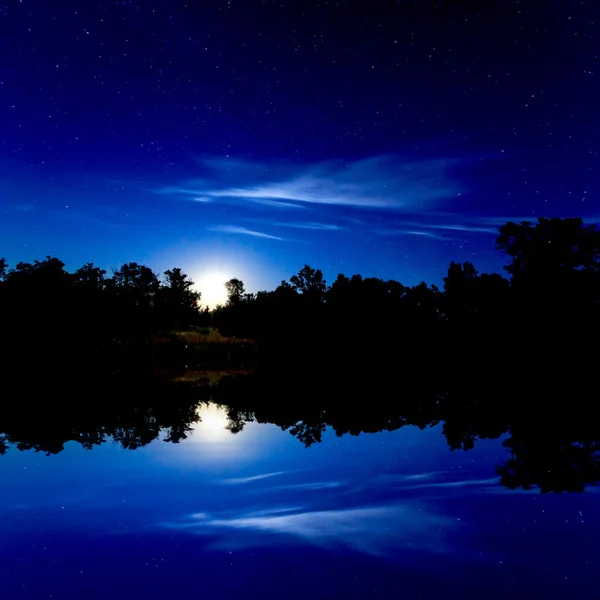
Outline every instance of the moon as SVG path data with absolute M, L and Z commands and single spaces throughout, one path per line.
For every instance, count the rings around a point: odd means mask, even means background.
M 224 284 L 232 277 L 225 273 L 217 271 L 208 271 L 198 276 L 195 287 L 201 294 L 201 304 L 211 309 L 215 308 L 219 304 L 225 304 L 227 300 L 227 293 Z

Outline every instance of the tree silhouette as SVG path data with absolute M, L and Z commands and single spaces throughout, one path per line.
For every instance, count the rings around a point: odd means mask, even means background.
M 201 297 L 201 293 L 193 289 L 194 283 L 179 267 L 174 269 L 165 271 L 165 284 L 160 287 L 158 291 L 158 298 L 161 314 L 161 322 L 162 326 L 168 329 L 179 329 L 194 323 L 199 318 L 199 305 Z
M 326 281 L 324 280 L 322 271 L 318 269 L 314 269 L 306 264 L 298 273 L 290 278 L 290 283 L 292 287 L 306 298 L 314 302 L 321 302 L 324 298 L 327 288 Z
M 93 263 L 87 263 L 73 273 L 72 278 L 75 287 L 96 292 L 100 292 L 104 290 L 107 283 L 105 276 L 106 275 L 106 271 L 93 265 Z
M 581 218 L 539 218 L 535 225 L 526 221 L 519 224 L 509 222 L 500 227 L 496 248 L 510 257 L 511 261 L 505 268 L 516 282 L 527 278 L 554 277 L 566 273 L 571 273 L 575 271 L 598 272 L 600 265 L 600 228 L 595 225 L 584 225 Z
M 245 292 L 245 288 L 243 283 L 240 279 L 232 278 L 224 284 L 227 292 L 228 302 L 231 305 L 235 305 L 240 303 L 243 299 Z

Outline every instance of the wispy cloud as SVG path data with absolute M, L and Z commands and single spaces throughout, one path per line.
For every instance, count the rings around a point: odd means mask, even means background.
M 449 241 L 458 241 L 460 238 L 438 234 L 430 231 L 399 229 L 381 229 L 376 231 L 379 235 L 392 236 L 400 236 L 405 235 L 416 236 L 431 239 Z
M 426 483 L 408 486 L 403 486 L 403 489 L 420 489 L 443 488 L 469 488 L 487 486 L 498 483 L 500 478 L 496 477 L 495 478 L 475 479 L 466 480 L 446 481 Z
M 416 223 L 401 223 L 405 226 L 421 228 L 427 230 L 433 230 L 450 231 L 470 233 L 487 233 L 496 234 L 498 230 L 497 227 L 486 226 L 475 224 L 458 224 L 436 223 Z
M 487 234 L 485 235 L 497 234 L 498 228 L 485 219 L 479 219 L 462 215 L 451 215 L 433 212 L 425 216 L 421 215 L 418 220 L 395 220 L 385 227 L 377 229 L 375 233 L 388 236 L 412 235 L 435 240 L 454 241 L 465 241 L 474 235 Z
M 328 231 L 335 231 L 343 229 L 342 226 L 334 224 L 327 223 L 309 222 L 300 222 L 296 223 L 290 222 L 278 222 L 277 224 L 278 226 L 294 228 L 303 229 L 315 230 Z
M 221 480 L 220 483 L 224 485 L 238 485 L 245 484 L 266 479 L 284 474 L 284 472 L 271 472 L 273 473 L 268 473 L 245 477 L 235 478 L 230 478 Z
M 244 235 L 273 240 L 284 241 L 284 238 L 277 236 L 239 226 L 231 225 L 219 225 L 206 228 L 210 231 L 238 235 Z
M 271 539 L 261 534 L 277 534 L 298 539 L 310 544 L 335 549 L 342 545 L 364 553 L 379 555 L 386 554 L 400 547 L 418 548 L 435 552 L 444 552 L 446 548 L 444 541 L 445 535 L 456 528 L 456 521 L 429 511 L 423 504 L 404 503 L 378 506 L 362 506 L 338 510 L 305 510 L 301 512 L 282 512 L 278 510 L 265 514 L 243 513 L 237 516 L 212 516 L 205 513 L 188 516 L 182 523 L 163 523 L 163 527 L 185 530 L 191 533 L 213 537 L 220 532 L 222 545 L 254 546 L 271 543 Z M 235 540 L 222 538 L 227 532 L 237 532 Z
M 300 506 L 285 506 L 277 507 L 261 510 L 253 511 L 245 514 L 248 517 L 268 517 L 280 514 L 292 513 L 296 513 L 304 511 L 306 507 Z M 207 519 L 208 517 L 206 514 L 205 516 Z
M 184 196 L 194 199 L 235 202 L 250 202 L 289 207 L 308 205 L 348 206 L 366 208 L 386 208 L 400 211 L 413 210 L 427 210 L 441 202 L 457 195 L 463 187 L 452 177 L 452 168 L 459 162 L 455 159 L 444 158 L 415 161 L 395 155 L 385 155 L 352 161 L 324 161 L 317 163 L 299 165 L 290 163 L 270 164 L 228 159 L 199 160 L 204 177 L 155 190 L 157 193 Z

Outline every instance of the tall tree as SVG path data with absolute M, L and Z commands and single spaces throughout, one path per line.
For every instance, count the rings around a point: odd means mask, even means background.
M 159 282 L 158 278 L 150 268 L 135 262 L 131 262 L 123 265 L 113 273 L 112 281 L 117 290 L 122 296 L 130 298 L 137 305 L 143 305 L 151 306 L 155 295 L 159 287 Z
M 160 287 L 159 293 L 163 325 L 172 328 L 180 328 L 188 326 L 198 320 L 199 310 L 199 305 L 201 294 L 193 289 L 194 283 L 180 268 L 175 268 L 164 272 L 165 280 L 165 284 Z
M 228 302 L 231 305 L 239 304 L 242 300 L 245 293 L 245 288 L 243 283 L 240 279 L 232 278 L 224 284 L 227 292 Z
M 156 315 L 154 310 L 156 303 L 156 296 L 160 286 L 158 278 L 150 268 L 135 262 L 131 262 L 123 265 L 115 271 L 108 285 L 108 289 L 114 299 L 114 321 L 117 328 L 137 333 L 146 332 L 154 326 L 153 319 Z
M 323 301 L 327 288 L 326 282 L 320 269 L 315 269 L 306 264 L 298 273 L 290 278 L 290 282 L 293 287 L 304 296 L 312 300 L 319 302 Z
M 582 218 L 539 218 L 535 225 L 526 221 L 520 223 L 508 222 L 500 228 L 495 247 L 510 258 L 510 262 L 505 268 L 515 280 L 526 277 L 537 279 L 541 277 L 553 277 L 571 271 L 590 271 L 597 272 L 600 268 L 600 228 L 595 225 L 584 225 Z
M 92 291 L 101 291 L 106 286 L 106 270 L 94 266 L 94 264 L 90 262 L 85 264 L 71 275 L 75 287 L 86 289 Z

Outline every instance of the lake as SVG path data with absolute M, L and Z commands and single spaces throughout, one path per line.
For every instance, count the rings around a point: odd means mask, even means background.
M 3 598 L 17 599 L 196 598 L 380 598 L 597 598 L 597 572 L 600 565 L 600 498 L 593 487 L 580 494 L 542 494 L 537 490 L 510 490 L 500 484 L 494 467 L 510 456 L 500 440 L 478 440 L 473 451 L 450 451 L 439 425 L 421 429 L 410 425 L 394 431 L 338 437 L 328 427 L 320 442 L 307 447 L 293 435 L 272 424 L 249 422 L 235 435 L 228 430 L 225 410 L 213 404 L 203 404 L 187 438 L 176 444 L 157 439 L 132 451 L 109 439 L 89 450 L 70 440 L 61 452 L 52 455 L 9 447 L 0 460 L 2 491 L 0 498 L 0 569 Z

